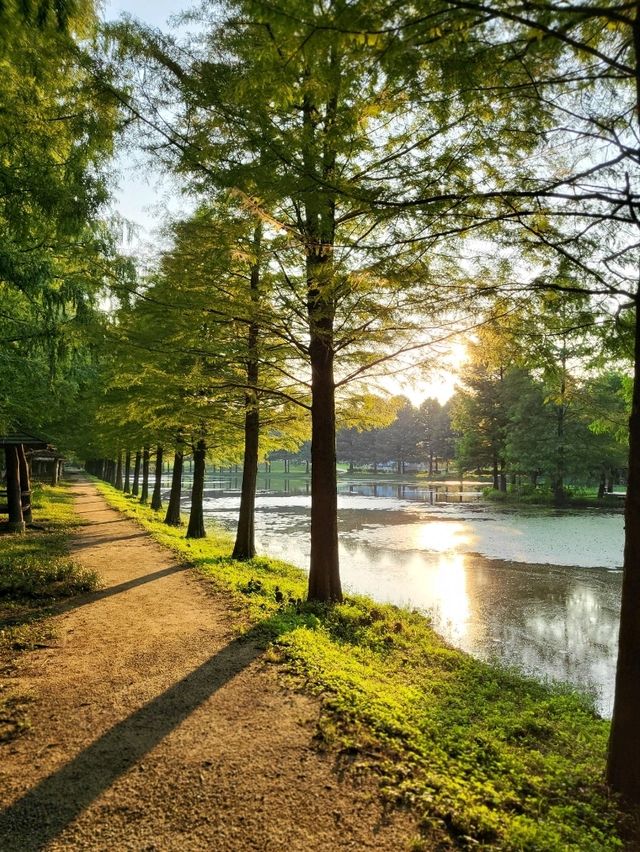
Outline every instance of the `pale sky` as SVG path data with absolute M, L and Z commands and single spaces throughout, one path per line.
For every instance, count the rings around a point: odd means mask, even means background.
M 153 230 L 163 223 L 165 209 L 177 214 L 182 205 L 178 194 L 168 178 L 162 176 L 142 154 L 137 155 L 130 151 L 125 151 L 116 159 L 117 185 L 114 189 L 115 207 L 118 213 L 139 230 L 130 250 L 134 250 L 139 242 L 144 243 L 152 240 Z M 133 17 L 148 25 L 170 32 L 173 28 L 167 19 L 194 5 L 185 0 L 121 0 L 109 0 L 101 5 L 101 17 L 108 21 L 116 20 L 124 15 Z
M 143 21 L 148 24 L 164 29 L 168 18 L 189 7 L 189 3 L 184 3 L 179 0 L 110 0 L 102 5 L 102 17 L 106 20 L 114 20 L 124 14 L 130 15 Z

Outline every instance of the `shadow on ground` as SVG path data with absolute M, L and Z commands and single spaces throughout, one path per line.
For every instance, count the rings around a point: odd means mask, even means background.
M 58 770 L 43 780 L 0 814 L 0 849 L 15 852 L 32 852 L 43 847 L 54 839 L 98 797 L 158 744 L 211 696 L 246 668 L 263 653 L 265 631 L 282 632 L 284 628 L 280 622 L 273 624 L 268 620 L 259 624 L 228 644 L 199 667 L 108 731 Z

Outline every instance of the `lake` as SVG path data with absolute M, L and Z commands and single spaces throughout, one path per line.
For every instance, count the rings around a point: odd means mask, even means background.
M 600 714 L 611 715 L 616 656 L 624 525 L 622 512 L 595 510 L 508 509 L 482 503 L 477 483 L 420 485 L 403 481 L 383 482 L 342 478 L 339 487 L 339 518 L 341 573 L 345 590 L 367 594 L 379 601 L 420 609 L 431 616 L 435 628 L 451 643 L 483 659 L 500 661 L 542 679 L 569 682 L 592 695 Z M 309 480 L 279 477 L 260 477 L 256 509 L 256 538 L 259 551 L 309 569 Z M 234 531 L 239 503 L 239 479 L 219 476 L 206 480 L 205 515 Z

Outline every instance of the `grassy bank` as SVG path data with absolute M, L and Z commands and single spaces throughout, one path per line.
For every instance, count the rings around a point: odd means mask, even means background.
M 97 576 L 78 565 L 68 557 L 68 537 L 78 522 L 73 509 L 73 497 L 65 485 L 36 487 L 33 496 L 33 514 L 39 528 L 28 530 L 26 534 L 0 534 L 0 741 L 11 738 L 28 726 L 28 696 L 17 694 L 12 690 L 9 675 L 18 663 L 20 654 L 55 641 L 55 634 L 49 617 L 58 603 L 77 594 L 97 588 Z
M 597 497 L 597 489 L 568 489 L 565 498 L 561 506 L 557 505 L 554 496 L 550 491 L 532 490 L 511 490 L 504 492 L 491 488 L 482 490 L 484 498 L 491 502 L 503 504 L 507 506 L 539 506 L 553 508 L 596 508 L 622 512 L 624 508 L 624 496 L 617 495 L 608 495 L 602 498 Z
M 448 647 L 431 629 L 424 616 L 353 596 L 342 605 L 329 608 L 307 606 L 303 601 L 306 584 L 304 572 L 278 561 L 262 558 L 242 563 L 231 560 L 229 535 L 210 529 L 207 540 L 186 542 L 183 530 L 163 526 L 161 516 L 100 482 L 99 487 L 110 503 L 143 525 L 159 541 L 190 562 L 215 585 L 231 594 L 242 629 L 263 637 L 269 657 L 282 664 L 293 682 L 319 696 L 322 704 L 317 733 L 318 747 L 330 748 L 341 768 L 356 772 L 364 766 L 378 774 L 381 788 L 388 801 L 409 807 L 420 820 L 422 836 L 415 850 L 457 849 L 560 850 L 608 850 L 622 848 L 617 826 L 619 815 L 604 786 L 603 776 L 608 724 L 596 717 L 587 700 L 565 689 L 552 689 L 500 668 L 487 665 Z

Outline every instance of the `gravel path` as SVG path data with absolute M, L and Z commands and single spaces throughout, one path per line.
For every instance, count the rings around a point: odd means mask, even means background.
M 57 620 L 58 639 L 55 646 L 21 655 L 15 687 L 33 694 L 32 731 L 0 748 L 0 851 L 26 850 L 212 850 L 216 852 L 314 852 L 318 850 L 406 850 L 413 832 L 409 817 L 400 813 L 386 819 L 371 783 L 360 786 L 335 774 L 332 759 L 317 752 L 312 741 L 319 708 L 314 700 L 282 688 L 273 665 L 266 664 L 250 638 L 235 639 L 223 596 L 217 596 L 136 525 L 108 507 L 91 483 L 83 481 L 73 484 L 79 513 L 89 523 L 80 529 L 73 544 L 75 558 L 102 575 L 103 589 L 76 600 Z

